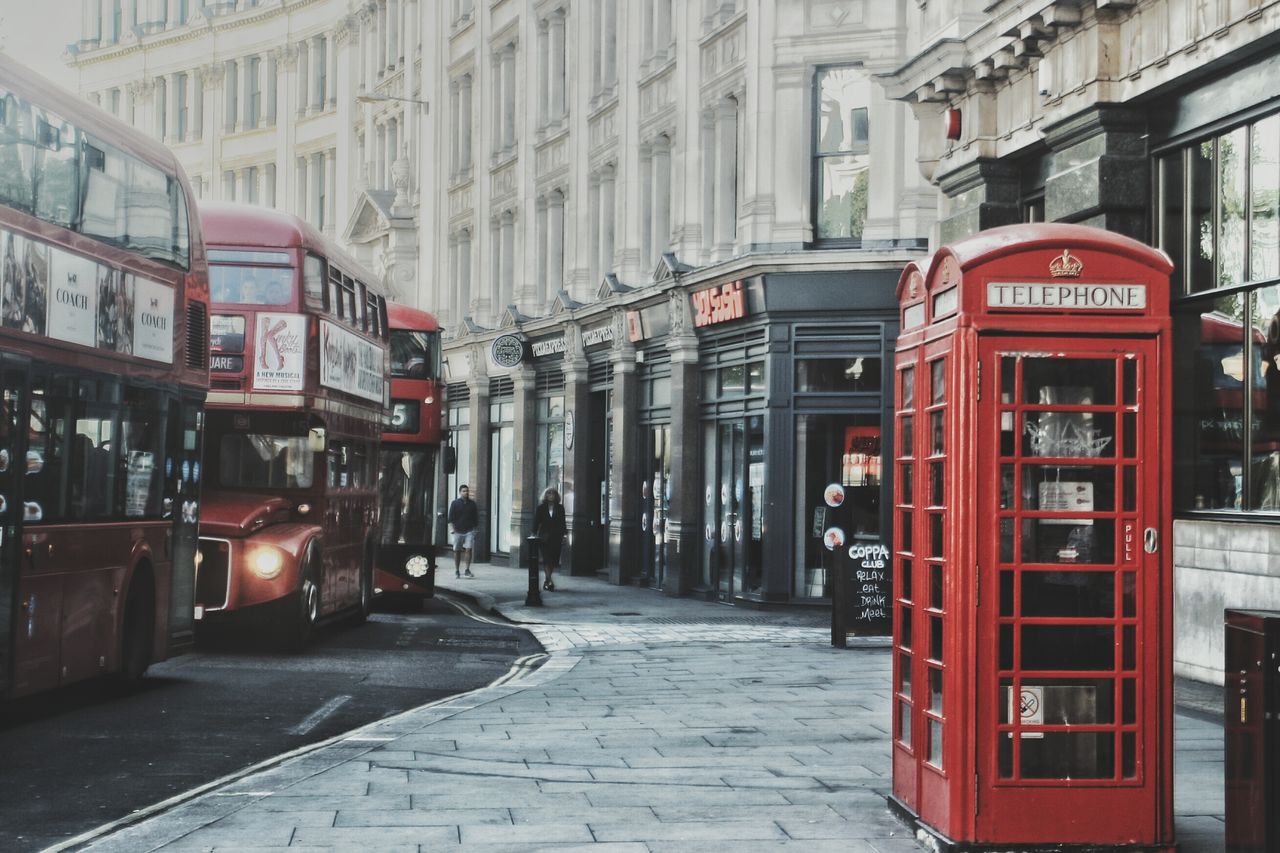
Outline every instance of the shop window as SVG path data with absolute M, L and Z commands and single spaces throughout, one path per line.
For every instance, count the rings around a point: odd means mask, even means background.
M 881 391 L 881 358 L 858 356 L 852 357 L 796 360 L 795 390 L 799 393 L 846 393 L 877 392 Z
M 536 408 L 537 421 L 536 430 L 536 445 L 537 493 L 540 497 L 542 490 L 551 487 L 562 491 L 564 460 L 564 397 L 559 395 L 537 399 Z
M 881 542 L 881 434 L 879 417 L 875 415 L 814 415 L 797 417 L 795 459 L 797 516 L 794 523 L 797 534 L 793 594 L 805 598 L 829 597 L 831 576 L 835 563 L 834 539 L 827 532 L 837 527 L 841 532 L 837 537 L 849 544 L 871 544 Z M 837 500 L 828 493 L 843 494 L 843 500 Z

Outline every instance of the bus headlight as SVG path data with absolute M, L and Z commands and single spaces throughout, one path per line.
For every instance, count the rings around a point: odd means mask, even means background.
M 283 559 L 280 553 L 274 549 L 263 548 L 255 551 L 250 560 L 250 566 L 254 573 L 264 580 L 272 580 L 280 574 L 283 568 Z

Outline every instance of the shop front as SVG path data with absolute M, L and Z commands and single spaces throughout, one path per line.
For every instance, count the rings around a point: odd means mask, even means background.
M 604 296 L 600 304 L 580 306 L 455 344 L 450 363 L 470 374 L 450 381 L 467 390 L 449 408 L 450 440 L 461 454 L 451 490 L 466 476 L 482 483 L 485 546 L 494 561 L 517 560 L 541 492 L 550 485 L 562 491 L 570 532 L 563 567 L 566 572 L 750 606 L 798 603 L 829 607 L 838 550 L 833 535 L 853 543 L 882 544 L 888 527 L 882 459 L 892 450 L 884 436 L 886 355 L 896 335 L 894 286 L 904 258 L 859 268 L 799 273 L 785 268 L 727 280 L 681 272 L 645 290 Z M 838 509 L 826 503 L 833 484 L 847 497 Z

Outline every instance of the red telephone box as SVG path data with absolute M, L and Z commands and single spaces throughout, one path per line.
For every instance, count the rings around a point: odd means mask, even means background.
M 1163 253 L 1128 238 L 1080 225 L 1034 224 L 992 229 L 942 248 L 928 260 L 907 266 L 898 286 L 902 331 L 897 344 L 895 392 L 893 803 L 941 844 L 970 850 L 1067 844 L 1138 850 L 1173 849 L 1170 432 L 1170 261 Z

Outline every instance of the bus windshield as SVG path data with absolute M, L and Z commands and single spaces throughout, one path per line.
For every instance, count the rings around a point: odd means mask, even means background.
M 229 488 L 264 488 L 303 489 L 312 487 L 314 454 L 308 447 L 308 439 L 304 436 L 288 436 L 247 433 L 227 433 L 222 436 L 219 449 L 219 479 L 222 486 Z
M 209 268 L 212 299 L 215 304 L 284 305 L 290 302 L 294 272 L 290 267 L 257 267 L 211 264 Z
M 435 342 L 436 337 L 435 333 L 407 330 L 394 330 L 390 332 L 391 355 L 391 376 L 398 378 L 424 379 L 434 377 L 436 373 Z

